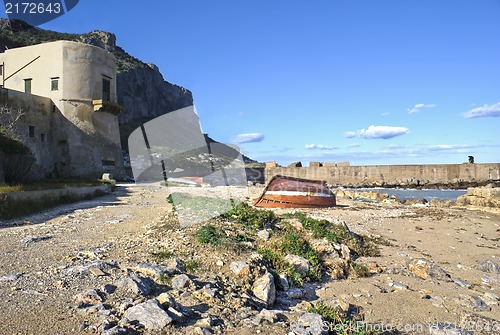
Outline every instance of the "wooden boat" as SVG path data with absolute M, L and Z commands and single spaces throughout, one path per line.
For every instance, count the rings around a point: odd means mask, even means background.
M 272 178 L 259 198 L 254 202 L 254 206 L 268 208 L 308 208 L 331 207 L 336 205 L 336 197 L 326 185 L 326 181 L 318 181 L 277 175 Z

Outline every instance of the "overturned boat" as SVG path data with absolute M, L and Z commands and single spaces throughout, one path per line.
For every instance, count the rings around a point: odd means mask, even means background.
M 259 198 L 254 202 L 254 206 L 266 208 L 310 208 L 331 207 L 336 205 L 336 197 L 326 185 L 326 181 L 318 181 L 277 175 L 272 178 Z

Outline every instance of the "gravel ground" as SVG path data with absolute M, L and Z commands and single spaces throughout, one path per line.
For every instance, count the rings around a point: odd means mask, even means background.
M 39 214 L 0 223 L 0 334 L 87 334 L 105 333 L 105 323 L 122 318 L 127 300 L 132 305 L 146 301 L 146 295 L 132 295 L 119 284 L 130 277 L 139 264 L 163 263 L 152 257 L 154 250 L 165 250 L 183 261 L 197 261 L 201 267 L 188 275 L 198 284 L 185 292 L 167 289 L 174 299 L 191 310 L 176 326 L 168 326 L 161 331 L 145 330 L 132 324 L 129 328 L 139 333 L 164 334 L 224 333 L 231 334 L 289 334 L 291 322 L 295 322 L 310 302 L 318 299 L 344 302 L 362 312 L 367 322 L 388 328 L 405 328 L 407 334 L 429 334 L 429 323 L 447 322 L 475 330 L 475 334 L 496 334 L 499 326 L 500 274 L 494 269 L 487 273 L 478 266 L 486 260 L 499 264 L 499 250 L 500 214 L 449 208 L 417 207 L 388 202 L 368 203 L 354 201 L 346 197 L 337 199 L 340 206 L 334 208 L 304 210 L 308 215 L 346 224 L 353 232 L 372 236 L 381 240 L 381 257 L 361 258 L 356 261 L 377 268 L 379 272 L 368 278 L 353 278 L 338 280 L 326 277 L 323 282 L 306 284 L 302 298 L 291 305 L 278 304 L 269 308 L 282 310 L 288 321 L 274 319 L 270 322 L 255 322 L 255 316 L 263 307 L 244 307 L 253 299 L 230 291 L 234 275 L 228 267 L 231 262 L 241 260 L 251 263 L 252 253 L 197 244 L 193 236 L 196 226 L 181 228 L 173 217 L 171 205 L 165 201 L 170 192 L 187 191 L 212 197 L 214 190 L 206 188 L 178 189 L 149 185 L 120 184 L 113 193 L 93 200 L 55 208 Z M 413 273 L 409 265 L 412 260 L 424 258 L 443 271 L 423 278 Z M 82 308 L 79 294 L 95 288 L 103 302 L 102 309 Z M 246 201 L 259 195 L 262 186 L 233 190 L 238 198 Z M 211 300 L 204 300 L 197 295 L 205 289 L 221 292 Z M 490 325 L 490 330 L 478 330 L 480 324 Z M 205 326 L 199 320 L 214 319 Z M 245 308 L 251 308 L 240 318 Z M 287 210 L 275 210 L 280 214 Z

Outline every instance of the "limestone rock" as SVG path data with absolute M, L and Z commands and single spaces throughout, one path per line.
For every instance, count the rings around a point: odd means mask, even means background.
M 147 329 L 160 330 L 173 321 L 171 317 L 161 308 L 156 299 L 150 299 L 150 300 L 130 308 L 125 312 L 125 316 L 128 320 L 133 321 L 137 321 L 141 324 Z
M 287 275 L 282 273 L 283 274 L 279 274 L 278 284 L 279 288 L 283 290 L 283 291 L 287 291 L 290 287 L 288 281 L 288 277 Z
M 186 288 L 194 285 L 191 279 L 185 274 L 181 274 L 176 276 L 172 279 L 172 288 L 178 290 L 182 290 Z
M 348 261 L 344 259 L 336 257 L 327 257 L 323 259 L 323 263 L 328 272 L 334 280 L 335 279 L 343 279 L 347 277 L 348 276 L 348 272 L 349 266 Z
M 343 259 L 350 260 L 350 250 L 347 245 L 343 244 L 341 244 L 341 255 Z
M 453 282 L 462 287 L 470 288 L 473 285 L 468 282 L 464 280 L 458 278 L 454 278 L 453 281 Z
M 484 272 L 495 273 L 500 273 L 500 265 L 495 262 L 491 260 L 485 260 L 481 262 L 475 268 Z
M 134 273 L 118 282 L 118 286 L 130 291 L 136 294 L 141 295 L 146 295 L 150 294 L 153 288 L 153 284 L 149 279 L 140 277 Z
M 128 330 L 125 328 L 119 326 L 115 326 L 111 328 L 103 331 L 102 334 L 103 335 L 125 335 L 130 334 L 129 330 Z
M 436 323 L 429 326 L 429 331 L 431 335 L 471 335 L 474 333 L 461 328 L 460 328 L 456 325 L 451 323 L 445 322 L 438 322 L 440 323 Z
M 156 298 L 159 303 L 165 308 L 167 308 L 172 305 L 175 304 L 175 299 L 169 295 L 170 294 L 163 292 L 165 293 L 162 293 Z
M 230 269 L 235 275 L 240 276 L 248 276 L 250 273 L 250 268 L 248 264 L 246 262 L 242 261 L 232 261 L 230 265 Z
M 423 258 L 418 258 L 416 259 L 410 259 L 408 262 L 408 267 L 413 274 L 424 279 L 431 277 L 437 279 L 445 280 L 450 281 L 450 275 L 438 266 L 431 261 L 427 259 Z
M 257 236 L 261 239 L 265 241 L 269 240 L 270 235 L 268 231 L 266 230 L 261 230 L 257 232 Z
M 79 303 L 94 305 L 102 303 L 103 299 L 101 297 L 95 289 L 91 289 L 81 293 L 77 294 L 75 297 L 76 302 Z
M 287 291 L 286 292 L 286 296 L 290 299 L 302 299 L 304 296 L 304 292 L 302 289 L 298 288 L 292 288 Z
M 296 271 L 303 277 L 305 277 L 310 267 L 310 261 L 300 256 L 291 254 L 289 254 L 284 257 L 284 261 L 288 263 L 293 266 Z
M 491 307 L 486 304 L 480 297 L 473 295 L 471 295 L 459 294 L 457 301 L 464 306 L 471 308 L 475 311 L 490 311 Z
M 276 297 L 276 291 L 274 282 L 274 278 L 271 273 L 266 273 L 266 274 L 256 279 L 253 285 L 252 289 L 254 296 L 263 301 L 269 306 L 273 305 L 275 301 Z
M 314 313 L 306 313 L 300 317 L 296 324 L 292 324 L 290 330 L 296 334 L 305 335 L 324 335 L 328 334 L 328 330 L 324 326 L 324 320 L 322 316 L 318 314 Z
M 325 238 L 321 239 L 313 239 L 310 243 L 313 250 L 319 254 L 333 254 L 337 253 L 332 243 Z
M 177 269 L 163 265 L 158 265 L 146 263 L 141 263 L 134 268 L 135 271 L 145 276 L 156 279 L 159 278 L 164 275 L 171 275 L 175 273 L 179 273 Z

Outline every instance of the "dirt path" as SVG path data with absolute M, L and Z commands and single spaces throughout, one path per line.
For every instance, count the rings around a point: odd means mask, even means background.
M 91 287 L 98 287 L 105 284 L 106 278 L 87 275 L 85 270 L 91 267 L 92 262 L 98 263 L 103 261 L 124 264 L 132 260 L 137 252 L 141 257 L 145 241 L 141 239 L 146 225 L 150 224 L 167 213 L 169 206 L 166 201 L 167 192 L 165 188 L 151 186 L 146 188 L 129 184 L 118 186 L 114 193 L 92 200 L 50 210 L 45 213 L 30 216 L 16 221 L 4 222 L 4 227 L 0 229 L 0 299 L 1 303 L 0 324 L 0 334 L 34 334 L 75 333 L 85 320 L 85 316 L 72 314 L 71 308 L 74 304 L 73 296 L 82 290 Z

